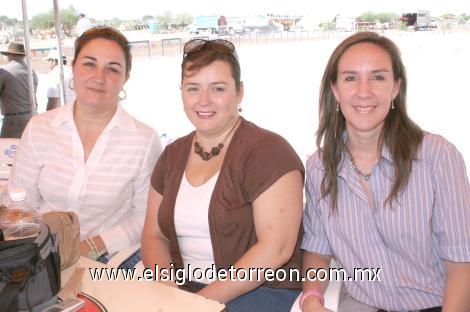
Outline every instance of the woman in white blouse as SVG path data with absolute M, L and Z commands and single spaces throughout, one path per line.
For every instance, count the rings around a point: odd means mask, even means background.
M 76 40 L 73 67 L 73 80 L 70 86 L 77 93 L 75 102 L 37 116 L 31 120 L 23 134 L 9 183 L 10 187 L 22 187 L 26 189 L 29 203 L 43 213 L 50 211 L 75 211 L 79 216 L 81 231 L 80 251 L 82 256 L 103 260 L 103 255 L 110 255 L 139 242 L 145 215 L 150 174 L 162 150 L 157 133 L 150 127 L 138 121 L 126 112 L 119 103 L 125 96 L 124 85 L 129 78 L 132 60 L 128 40 L 118 31 L 109 27 L 96 27 L 85 32 Z

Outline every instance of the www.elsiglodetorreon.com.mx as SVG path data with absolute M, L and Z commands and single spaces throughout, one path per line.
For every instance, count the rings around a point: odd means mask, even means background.
M 326 280 L 333 281 L 381 281 L 380 276 L 381 268 L 354 268 L 352 274 L 348 274 L 346 270 L 342 268 L 315 269 L 313 268 L 307 270 L 305 276 L 297 269 L 293 268 L 285 269 L 281 268 L 277 269 L 263 268 L 236 268 L 231 265 L 228 269 L 222 268 L 216 269 L 214 263 L 211 267 L 202 269 L 193 267 L 189 264 L 184 268 L 175 268 L 171 263 L 169 268 L 161 268 L 157 264 L 153 270 L 149 268 L 144 269 L 142 273 L 138 275 L 135 268 L 130 269 L 116 268 L 90 268 L 89 273 L 93 281 L 102 281 L 103 279 L 111 281 L 173 281 L 178 285 L 182 285 L 188 281 L 192 281 L 196 282 L 205 281 L 212 282 L 217 280 L 250 281 L 283 281 L 287 280 L 294 281 L 312 281 L 317 280 L 322 281 Z

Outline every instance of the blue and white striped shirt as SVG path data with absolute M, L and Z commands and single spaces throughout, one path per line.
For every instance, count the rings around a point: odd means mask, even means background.
M 417 160 L 413 161 L 412 170 L 407 186 L 390 205 L 383 206 L 393 184 L 393 163 L 389 150 L 384 146 L 380 159 L 374 167 L 369 181 L 373 197 L 372 207 L 347 155 L 338 170 L 338 210 L 331 214 L 329 198 L 321 199 L 320 190 L 324 169 L 318 151 L 308 160 L 306 188 L 307 203 L 304 214 L 304 224 L 305 232 L 301 247 L 308 251 L 334 256 L 339 264 L 352 277 L 354 268 L 381 268 L 380 281 L 355 281 L 345 282 L 348 293 L 357 300 L 375 307 L 390 310 L 413 310 L 442 305 L 446 276 L 444 259 L 456 262 L 470 262 L 470 188 L 463 158 L 453 145 L 440 136 L 426 133 L 420 148 Z

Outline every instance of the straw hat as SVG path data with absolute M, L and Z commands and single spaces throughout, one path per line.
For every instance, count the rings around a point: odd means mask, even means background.
M 9 44 L 7 51 L 0 51 L 1 54 L 6 55 L 11 54 L 22 55 L 26 55 L 25 50 L 24 44 L 22 43 L 17 43 L 13 42 Z

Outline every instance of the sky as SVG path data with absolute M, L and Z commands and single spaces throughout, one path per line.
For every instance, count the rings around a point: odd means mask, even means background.
M 71 5 L 91 18 L 100 19 L 110 19 L 116 17 L 123 19 L 137 19 L 147 15 L 160 15 L 167 11 L 174 13 L 189 13 L 193 15 L 217 15 L 222 14 L 228 16 L 259 14 L 282 14 L 305 15 L 328 18 L 337 14 L 348 16 L 357 16 L 366 11 L 383 12 L 394 12 L 398 14 L 420 10 L 430 10 L 432 17 L 447 13 L 459 14 L 463 13 L 470 14 L 470 0 L 361 0 L 326 0 L 322 1 L 306 0 L 234 0 L 230 1 L 214 0 L 95 0 L 57 0 L 60 8 L 67 8 Z M 0 15 L 22 19 L 22 0 L 0 0 Z M 53 0 L 26 0 L 28 19 L 39 13 L 48 12 L 53 6 Z

